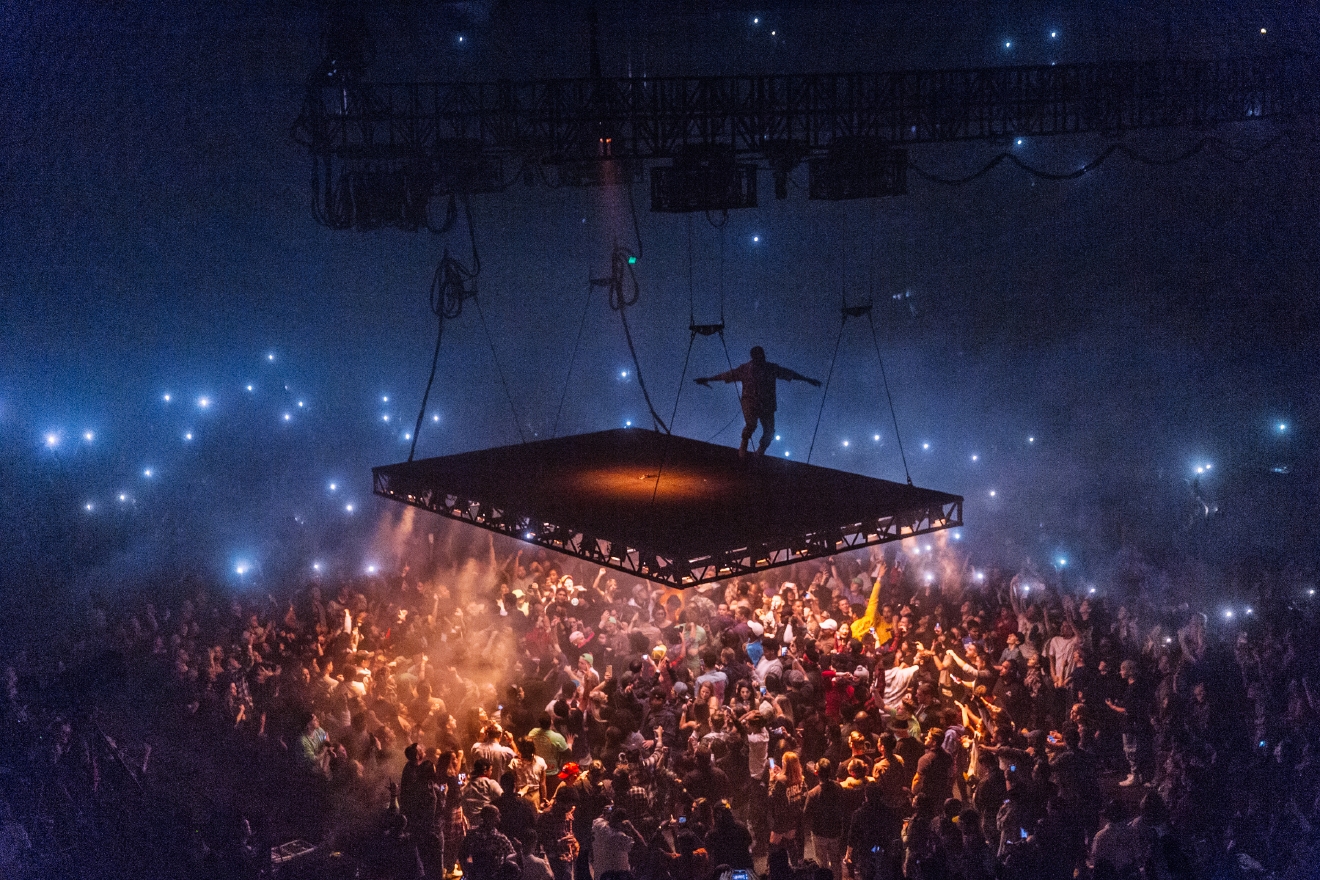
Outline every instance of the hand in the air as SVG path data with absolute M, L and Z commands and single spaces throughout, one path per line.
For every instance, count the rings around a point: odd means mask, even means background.
M 820 380 L 812 379 L 807 379 L 808 383 L 814 387 L 820 387 L 822 384 Z
M 708 387 L 710 380 L 707 378 L 697 378 L 693 380 L 697 384 Z

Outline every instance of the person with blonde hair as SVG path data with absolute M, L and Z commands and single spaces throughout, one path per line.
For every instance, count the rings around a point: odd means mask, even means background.
M 786 850 L 791 864 L 800 864 L 803 858 L 804 842 L 802 827 L 807 790 L 799 756 L 794 751 L 785 751 L 782 757 L 782 766 L 772 773 L 770 781 L 770 848 L 781 847 Z

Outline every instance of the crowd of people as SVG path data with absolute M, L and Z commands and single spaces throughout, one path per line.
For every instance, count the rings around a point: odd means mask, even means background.
M 139 875 L 254 876 L 280 869 L 278 844 L 301 837 L 361 876 L 412 878 L 462 875 L 477 880 L 815 880 L 1314 877 L 1320 821 L 1320 677 L 1305 640 L 1316 617 L 1296 584 L 1270 593 L 1232 621 L 1158 603 L 1138 584 L 1073 590 L 1032 570 L 977 573 L 940 548 L 917 557 L 891 546 L 680 592 L 525 549 L 501 559 L 492 540 L 487 551 L 416 571 L 303 585 L 284 594 L 226 595 L 189 585 L 177 601 L 90 597 L 86 618 L 63 638 L 6 657 L 0 792 L 0 874 L 69 877 L 125 853 Z

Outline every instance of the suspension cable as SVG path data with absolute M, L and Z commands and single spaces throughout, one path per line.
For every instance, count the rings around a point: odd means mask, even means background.
M 807 463 L 810 463 L 821 419 L 837 358 L 841 341 L 844 326 L 846 325 L 847 315 L 845 314 L 841 322 L 829 368 L 827 375 L 817 416 L 807 459 Z
M 909 487 L 913 484 L 905 453 L 892 396 L 889 385 L 872 313 L 869 308 L 866 313 L 879 363 L 883 382 L 890 410 L 902 462 L 904 467 L 906 480 Z
M 573 349 L 571 355 L 560 400 L 557 408 L 552 430 L 552 439 L 556 437 L 558 426 L 570 384 L 572 372 L 576 360 L 591 301 L 592 286 L 588 285 L 578 330 Z
M 497 372 L 504 390 L 521 443 L 526 443 L 526 439 L 514 401 L 486 322 L 479 298 L 474 296 L 473 298 L 486 339 L 490 348 Z

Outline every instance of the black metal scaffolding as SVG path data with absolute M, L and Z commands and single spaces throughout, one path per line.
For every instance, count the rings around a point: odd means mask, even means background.
M 614 430 L 373 468 L 375 494 L 573 556 L 675 587 L 686 587 L 730 577 L 746 576 L 777 567 L 962 525 L 963 497 L 777 458 L 739 458 L 735 449 L 635 428 Z

